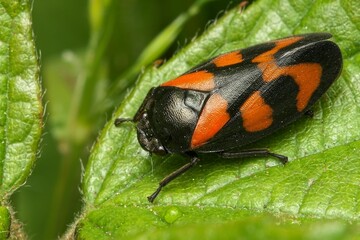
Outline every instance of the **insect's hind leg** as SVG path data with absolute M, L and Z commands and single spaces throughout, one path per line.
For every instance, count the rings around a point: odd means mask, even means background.
M 286 164 L 288 161 L 288 157 L 286 156 L 271 152 L 268 149 L 264 148 L 260 148 L 256 149 L 248 149 L 231 152 L 220 152 L 219 154 L 224 158 L 232 158 L 259 157 L 267 157 L 269 156 L 274 157 L 278 159 L 284 164 Z

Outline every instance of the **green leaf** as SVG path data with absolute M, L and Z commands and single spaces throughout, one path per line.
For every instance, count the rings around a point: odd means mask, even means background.
M 42 123 L 42 116 L 41 95 L 39 83 L 39 69 L 37 56 L 34 45 L 31 26 L 30 5 L 28 1 L 19 0 L 17 1 L 0 1 L 0 18 L 1 26 L 0 37 L 1 41 L 0 54 L 0 89 L 1 93 L 0 116 L 0 135 L 1 141 L 0 148 L 1 182 L 0 195 L 2 200 L 19 186 L 24 183 L 30 172 L 34 163 L 37 153 L 37 149 L 41 133 Z
M 150 235 L 157 239 L 166 236 L 177 238 L 181 232 L 190 231 L 194 238 L 205 232 L 207 224 L 216 237 L 225 232 L 231 236 L 237 233 L 246 238 L 246 228 L 256 228 L 260 236 L 275 237 L 284 226 L 275 226 L 281 217 L 285 225 L 294 221 L 301 223 L 320 218 L 319 236 L 327 238 L 328 219 L 359 222 L 360 213 L 358 203 L 360 184 L 360 83 L 360 43 L 360 2 L 356 0 L 332 1 L 263 0 L 254 2 L 245 11 L 235 8 L 216 21 L 205 33 L 187 46 L 161 67 L 147 69 L 114 116 L 105 127 L 92 151 L 84 177 L 83 188 L 85 205 L 84 212 L 77 227 L 77 235 L 83 239 L 133 238 Z M 177 76 L 207 59 L 228 51 L 246 47 L 269 40 L 306 32 L 329 32 L 333 34 L 333 39 L 342 49 L 344 64 L 342 75 L 326 94 L 314 107 L 315 117 L 305 118 L 256 143 L 252 147 L 268 147 L 274 152 L 288 156 L 291 162 L 283 166 L 275 159 L 265 158 L 228 160 L 209 155 L 202 155 L 200 164 L 165 187 L 154 204 L 148 203 L 146 197 L 154 191 L 162 178 L 189 160 L 173 155 L 165 157 L 151 156 L 140 147 L 137 141 L 135 127 L 130 123 L 123 124 L 119 129 L 113 126 L 114 117 L 133 117 L 150 88 Z M 347 225 L 336 222 L 339 231 L 334 230 L 334 236 L 346 237 Z M 294 235 L 305 238 L 309 235 L 301 232 L 308 227 L 295 226 Z M 276 221 L 269 220 L 259 213 L 276 214 Z M 317 223 L 310 222 L 308 228 L 312 229 Z M 251 222 L 252 216 L 259 216 Z
M 10 213 L 6 207 L 0 206 L 0 237 L 1 239 L 5 239 L 9 236 L 9 232 L 11 223 L 10 219 L 11 219 Z
M 36 54 L 31 25 L 31 6 L 29 2 L 24 0 L 14 0 L 10 1 L 2 0 L 0 4 L 0 111 L 0 190 L 1 204 L 6 206 L 11 193 L 23 184 L 30 173 L 37 155 L 42 126 L 42 115 L 41 94 L 39 82 L 39 70 L 37 54 Z M 0 216 L 1 234 L 5 234 L 10 226 L 9 221 L 10 217 L 9 210 L 2 206 Z
M 187 214 L 191 216 L 197 213 L 207 221 L 201 223 L 200 218 L 190 219 L 193 222 L 179 223 L 172 225 L 153 220 L 148 215 L 154 216 L 154 212 L 157 214 L 167 210 L 158 208 L 153 212 L 149 211 L 139 212 L 133 211 L 139 209 L 118 209 L 115 207 L 116 210 L 104 209 L 90 213 L 89 220 L 80 226 L 82 230 L 79 235 L 78 239 L 111 239 L 115 235 L 117 239 L 181 239 L 197 239 L 254 239 L 258 240 L 269 239 L 302 239 L 317 240 L 328 239 L 326 240 L 354 239 L 354 235 L 359 235 L 359 224 L 349 225 L 344 222 L 331 220 L 321 221 L 320 220 L 306 221 L 301 222 L 296 219 L 286 220 L 263 215 L 248 216 L 240 211 L 212 208 L 208 208 L 208 211 L 193 207 L 185 207 L 186 212 L 183 215 Z M 124 222 L 118 222 L 117 219 L 105 219 L 101 217 L 100 211 L 104 211 L 108 214 L 122 214 L 128 224 Z M 214 212 L 220 215 L 231 214 L 235 220 L 228 221 L 214 216 Z M 151 221 L 144 224 L 144 220 L 138 221 L 140 214 L 146 214 L 144 218 Z M 127 211 L 138 214 L 130 215 Z M 156 218 L 164 220 L 161 215 Z M 209 222 L 209 216 L 212 218 Z M 118 227 L 120 223 L 122 227 Z

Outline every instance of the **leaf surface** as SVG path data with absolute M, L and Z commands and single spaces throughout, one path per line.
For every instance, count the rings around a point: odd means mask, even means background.
M 141 76 L 137 84 L 104 129 L 93 149 L 84 177 L 83 187 L 85 204 L 85 217 L 80 219 L 77 233 L 86 239 L 118 237 L 137 237 L 155 232 L 175 237 L 184 228 L 197 232 L 192 236 L 198 236 L 204 224 L 218 224 L 217 232 L 237 233 L 237 227 L 228 227 L 231 222 L 241 222 L 244 218 L 262 213 L 284 217 L 286 224 L 297 218 L 302 222 L 314 219 L 334 219 L 342 221 L 359 221 L 360 209 L 358 202 L 360 186 L 360 91 L 359 56 L 360 44 L 356 39 L 360 39 L 360 1 L 296 1 L 264 0 L 254 2 L 245 11 L 235 8 L 225 14 L 206 30 L 200 37 L 193 41 L 160 68 L 148 68 Z M 154 204 L 148 203 L 146 197 L 154 191 L 162 178 L 187 162 L 188 160 L 175 155 L 165 157 L 151 156 L 141 148 L 137 141 L 135 128 L 132 123 L 124 123 L 119 129 L 113 126 L 114 117 L 133 117 L 149 89 L 177 76 L 204 61 L 221 53 L 250 46 L 259 43 L 291 35 L 311 32 L 330 32 L 343 53 L 344 67 L 341 76 L 314 107 L 314 118 L 304 118 L 249 147 L 268 147 L 274 152 L 288 156 L 291 162 L 282 167 L 278 161 L 271 158 L 223 159 L 210 155 L 202 155 L 200 164 L 168 185 L 161 193 Z M 268 221 L 266 217 L 261 216 L 247 226 L 252 227 Z M 269 234 L 266 226 L 259 229 L 259 233 Z M 324 230 L 328 226 L 325 221 L 320 228 Z M 344 232 L 340 231 L 340 236 L 346 236 Z

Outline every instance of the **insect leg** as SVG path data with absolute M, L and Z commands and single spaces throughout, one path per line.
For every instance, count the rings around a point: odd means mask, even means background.
M 118 127 L 124 122 L 129 122 L 129 121 L 133 122 L 134 120 L 131 118 L 116 118 L 114 122 L 114 124 L 117 128 Z
M 267 149 L 264 149 L 261 148 L 257 149 L 253 149 L 243 150 L 236 152 L 221 152 L 220 155 L 224 158 L 234 158 L 251 157 L 270 156 L 274 157 L 278 159 L 284 164 L 286 164 L 288 161 L 288 157 L 286 156 L 271 152 Z
M 191 156 L 191 158 L 190 162 L 184 165 L 170 174 L 160 181 L 159 186 L 155 192 L 149 196 L 147 197 L 150 203 L 151 201 L 151 204 L 160 192 L 164 186 L 165 186 L 170 182 L 188 170 L 199 162 L 200 160 L 199 158 L 195 156 Z

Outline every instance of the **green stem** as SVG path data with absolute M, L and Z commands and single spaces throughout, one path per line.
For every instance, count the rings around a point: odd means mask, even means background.
M 55 191 L 52 199 L 51 210 L 49 218 L 48 225 L 44 234 L 44 239 L 50 239 L 54 238 L 54 234 L 59 234 L 59 226 L 65 226 L 69 209 L 75 208 L 74 205 L 80 204 L 80 194 L 78 190 L 78 186 L 80 174 L 79 160 L 85 146 L 93 132 L 93 128 L 89 127 L 91 120 L 91 112 L 94 102 L 93 98 L 97 85 L 99 69 L 113 29 L 114 17 L 114 5 L 116 1 L 114 0 L 109 3 L 104 11 L 102 22 L 102 26 L 98 28 L 100 31 L 93 32 L 86 55 L 86 62 L 85 71 L 79 74 L 73 95 L 72 104 L 67 122 L 65 139 L 60 140 L 66 147 L 66 152 L 62 152 L 62 157 L 58 180 L 54 187 Z
M 181 14 L 150 42 L 150 44 L 145 48 L 136 61 L 131 67 L 116 80 L 114 85 L 110 86 L 108 93 L 108 99 L 114 99 L 117 94 L 121 92 L 129 86 L 135 81 L 135 77 L 141 70 L 141 68 L 150 64 L 160 57 L 170 46 L 176 39 L 186 23 L 193 17 L 197 15 L 204 4 L 209 2 L 212 0 L 197 0 L 187 11 Z
M 60 234 L 61 228 L 69 224 L 67 221 L 69 218 L 68 214 L 74 211 L 78 211 L 80 207 L 80 194 L 78 190 L 78 185 L 80 178 L 80 174 L 81 170 L 79 162 L 79 157 L 81 154 L 83 147 L 75 144 L 72 144 L 68 152 L 63 154 L 59 171 L 56 184 L 54 185 L 54 189 L 51 202 L 49 215 L 46 228 L 44 232 L 43 239 L 52 239 Z
M 115 9 L 114 5 L 116 1 L 112 0 L 107 6 L 103 14 L 104 18 L 102 21 L 102 25 L 97 32 L 93 32 L 86 56 L 86 62 L 85 73 L 80 74 L 75 90 L 74 95 L 72 108 L 70 112 L 68 133 L 72 134 L 76 128 L 76 124 L 85 124 L 85 127 L 91 120 L 91 111 L 94 104 L 94 98 L 97 85 L 99 69 L 111 36 L 113 29 L 114 19 L 115 15 L 114 11 Z

